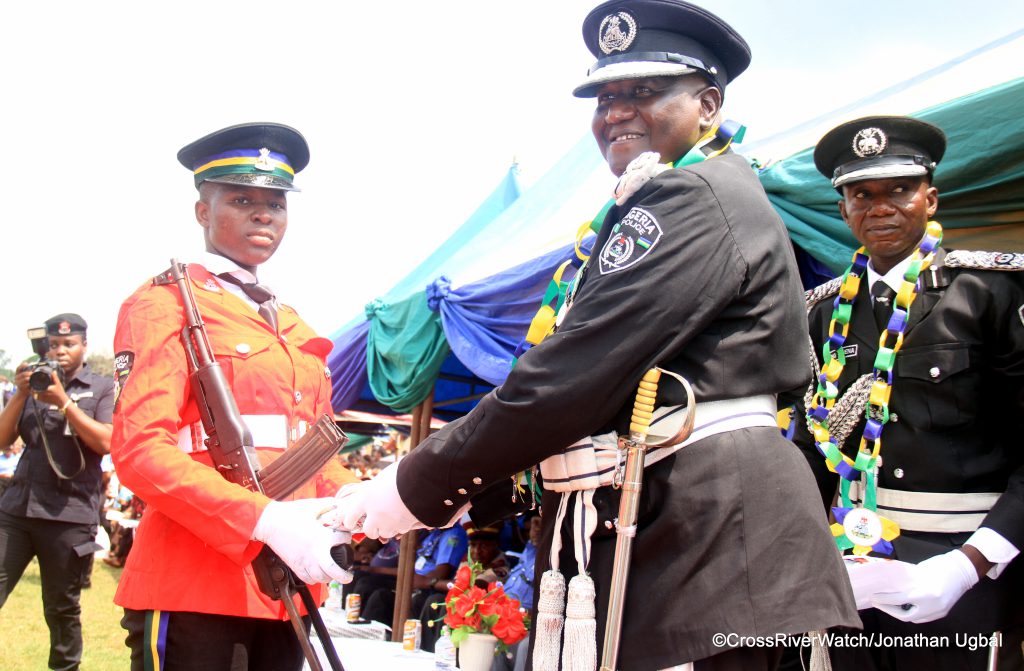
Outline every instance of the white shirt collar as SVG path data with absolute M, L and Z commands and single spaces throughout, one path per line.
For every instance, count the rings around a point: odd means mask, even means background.
M 202 251 L 198 255 L 197 261 L 213 275 L 218 275 L 222 273 L 230 273 L 242 282 L 251 283 L 258 282 L 257 278 L 250 272 L 242 268 L 234 261 L 226 257 L 206 251 Z
M 254 283 L 258 282 L 257 278 L 250 272 L 238 266 L 236 262 L 226 257 L 206 251 L 202 251 L 194 255 L 195 260 L 214 276 L 215 281 L 224 290 L 234 295 L 249 305 L 256 311 L 259 307 L 252 299 L 248 297 L 240 287 L 217 276 L 223 273 L 230 273 L 241 282 Z
M 898 293 L 904 281 L 904 276 L 912 261 L 913 254 L 911 254 L 897 264 L 882 276 L 874 268 L 869 260 L 867 269 L 869 289 L 874 286 L 875 282 L 880 279 L 894 291 Z

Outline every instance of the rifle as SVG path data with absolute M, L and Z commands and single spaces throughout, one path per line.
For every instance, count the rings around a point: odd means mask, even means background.
M 322 468 L 349 440 L 326 413 L 290 449 L 267 467 L 261 468 L 250 431 L 243 420 L 223 372 L 213 354 L 190 285 L 186 266 L 172 258 L 170 269 L 153 279 L 155 285 L 177 284 L 182 298 L 186 323 L 180 334 L 188 362 L 190 379 L 207 437 L 205 441 L 210 456 L 217 470 L 229 481 L 279 500 L 290 494 Z M 297 593 L 304 604 L 333 671 L 344 671 L 309 589 L 271 549 L 265 546 L 251 563 L 261 592 L 284 604 L 300 645 L 312 671 L 324 671 L 293 599 Z M 347 569 L 352 563 L 352 553 L 349 545 L 339 545 L 331 549 L 331 556 L 339 566 Z

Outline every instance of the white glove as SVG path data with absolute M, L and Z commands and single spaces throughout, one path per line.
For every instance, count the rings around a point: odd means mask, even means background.
M 335 507 L 335 500 L 331 498 L 319 498 L 280 502 L 272 500 L 263 511 L 252 534 L 252 539 L 266 543 L 295 573 L 298 578 L 308 584 L 324 583 L 334 580 L 344 583 L 352 582 L 352 574 L 335 563 L 330 554 L 331 548 L 350 542 L 351 534 L 327 527 L 319 516 Z
M 877 593 L 892 592 L 911 582 L 911 570 L 916 568 L 915 565 L 905 562 L 874 557 L 857 557 L 845 556 L 844 563 L 858 610 L 872 608 L 871 598 Z
M 651 151 L 642 153 L 635 158 L 627 165 L 626 169 L 620 177 L 614 192 L 617 205 L 622 205 L 646 183 L 662 172 L 669 169 L 668 165 L 660 163 L 660 153 Z
M 895 618 L 906 622 L 925 623 L 944 617 L 965 592 L 979 581 L 976 569 L 966 554 L 957 549 L 926 560 L 908 569 L 911 579 L 901 591 L 876 593 L 871 600 L 873 606 Z
M 339 514 L 332 515 L 338 527 L 357 532 L 361 531 L 369 538 L 391 538 L 414 529 L 425 528 L 423 524 L 416 519 L 403 502 L 397 488 L 397 472 L 399 464 L 395 463 L 382 470 L 377 476 L 370 480 L 347 485 L 339 491 L 335 500 Z

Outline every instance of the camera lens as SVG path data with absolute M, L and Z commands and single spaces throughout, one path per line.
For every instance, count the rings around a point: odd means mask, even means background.
M 29 385 L 32 390 L 36 392 L 44 392 L 47 388 L 53 384 L 52 375 L 52 368 L 45 365 L 39 365 L 31 374 L 29 380 Z

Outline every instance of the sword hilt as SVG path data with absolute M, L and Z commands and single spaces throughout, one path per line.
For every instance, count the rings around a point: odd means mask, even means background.
M 647 371 L 639 383 L 630 424 L 630 439 L 641 443 L 645 441 L 653 416 L 661 370 L 657 368 L 653 368 Z

